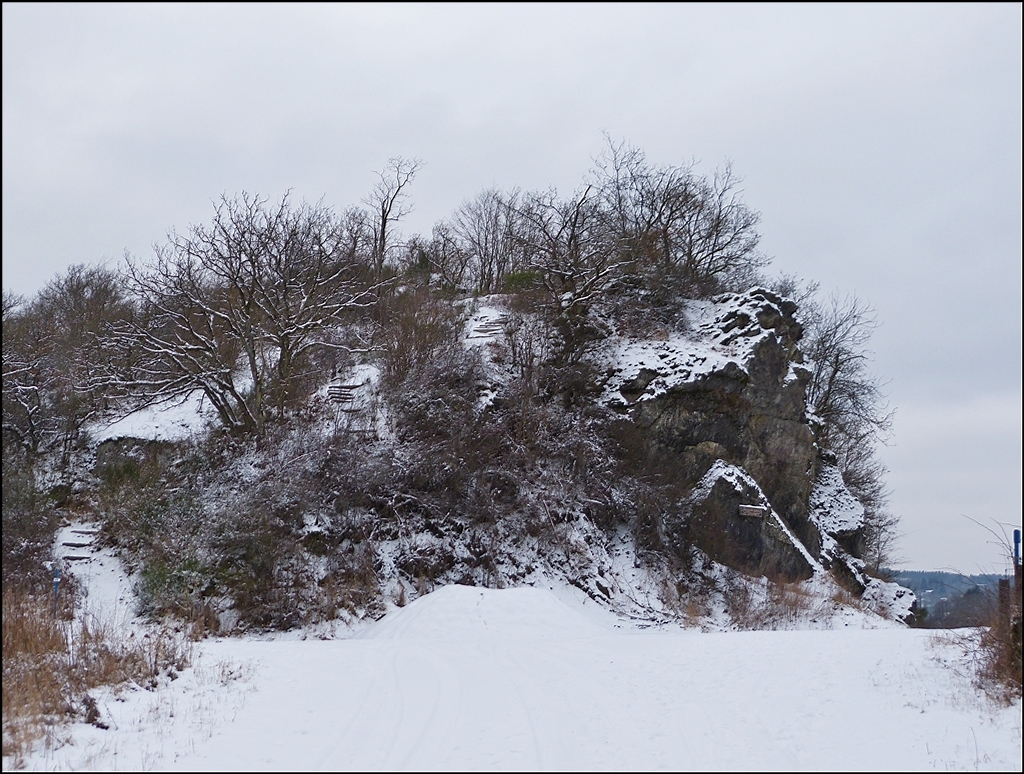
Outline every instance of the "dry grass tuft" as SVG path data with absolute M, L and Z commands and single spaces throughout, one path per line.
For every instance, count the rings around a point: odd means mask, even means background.
M 801 628 L 809 624 L 827 624 L 845 609 L 851 609 L 868 612 L 864 601 L 836 585 L 828 596 L 822 595 L 820 591 L 803 583 L 789 583 L 765 579 L 764 584 L 733 582 L 728 589 L 726 596 L 726 610 L 736 628 L 743 630 L 786 629 Z
M 156 629 L 140 636 L 119 634 L 93 617 L 55 616 L 49 598 L 9 587 L 2 592 L 2 755 L 16 767 L 21 766 L 25 754 L 36 741 L 54 733 L 62 724 L 79 718 L 105 729 L 96 704 L 88 691 L 101 686 L 115 686 L 130 682 L 149 688 L 156 687 L 160 675 L 185 668 L 190 661 L 190 649 L 187 643 L 167 629 Z
M 726 609 L 735 627 L 742 630 L 785 629 L 792 628 L 822 612 L 818 610 L 822 601 L 813 593 L 799 584 L 768 581 L 763 586 L 746 583 L 734 583 L 728 591 L 726 598 Z

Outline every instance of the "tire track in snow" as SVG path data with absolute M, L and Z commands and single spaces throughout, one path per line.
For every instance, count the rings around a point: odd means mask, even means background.
M 416 704 L 421 703 L 426 694 L 419 689 L 422 676 L 427 673 L 427 669 L 415 667 L 416 661 L 427 666 L 433 683 L 429 711 L 424 713 L 422 707 L 418 707 L 417 717 L 422 714 L 424 721 L 415 739 L 404 752 L 400 768 L 404 770 L 416 769 L 419 761 L 436 759 L 438 752 L 449 749 L 449 741 L 455 733 L 461 713 L 463 693 L 461 681 L 444 658 L 438 658 L 435 654 L 418 652 L 409 654 L 402 664 L 403 676 L 399 691 L 404 694 L 412 693 L 417 699 Z M 452 686 L 457 687 L 457 698 L 453 701 L 456 692 L 452 691 Z
M 319 759 L 315 768 L 319 771 L 327 771 L 336 770 L 340 767 L 338 762 L 340 750 L 345 749 L 351 749 L 351 738 L 354 732 L 354 721 L 333 744 L 325 750 Z M 383 663 L 378 663 L 367 681 L 361 697 L 355 707 L 352 720 L 367 716 L 374 688 L 383 669 Z

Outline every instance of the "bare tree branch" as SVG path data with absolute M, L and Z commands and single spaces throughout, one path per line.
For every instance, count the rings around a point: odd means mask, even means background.
M 375 277 L 380 280 L 392 245 L 392 235 L 394 224 L 401 220 L 412 211 L 411 205 L 407 204 L 408 188 L 423 165 L 419 159 L 405 159 L 401 157 L 394 157 L 389 160 L 385 169 L 378 173 L 380 179 L 369 196 L 364 201 L 372 210 L 372 219 L 373 246 L 372 259 Z
M 166 244 L 157 248 L 155 261 L 147 266 L 128 260 L 126 278 L 143 314 L 140 321 L 113 327 L 107 342 L 124 350 L 125 372 L 105 377 L 127 383 L 137 403 L 170 400 L 199 389 L 210 399 L 225 427 L 261 431 L 272 413 L 281 418 L 287 405 L 296 398 L 297 378 L 306 355 L 318 347 L 342 347 L 332 336 L 332 329 L 355 321 L 355 316 L 375 302 L 382 283 L 371 283 L 368 269 L 359 256 L 361 220 L 350 215 L 341 221 L 321 204 L 293 206 L 286 195 L 271 207 L 266 199 L 245 194 L 233 200 L 221 198 L 211 226 L 193 226 L 185 236 L 172 232 Z

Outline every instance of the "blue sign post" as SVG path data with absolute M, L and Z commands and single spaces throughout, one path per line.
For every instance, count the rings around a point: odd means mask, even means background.
M 53 600 L 53 609 L 54 619 L 57 615 L 57 602 L 60 580 L 60 566 L 59 560 L 54 562 Z
M 1016 599 L 1019 603 L 1022 585 L 1022 569 L 1020 557 L 1021 539 L 1021 529 L 1014 529 L 1014 578 Z

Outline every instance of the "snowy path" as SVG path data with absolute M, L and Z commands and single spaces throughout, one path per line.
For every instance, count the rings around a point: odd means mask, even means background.
M 436 590 L 346 640 L 210 640 L 198 646 L 197 667 L 162 689 L 101 702 L 114 727 L 109 732 L 78 725 L 74 743 L 29 760 L 30 769 L 256 770 L 624 769 L 633 770 L 1021 770 L 1021 707 L 999 708 L 990 704 L 942 659 L 957 661 L 958 651 L 929 632 L 903 629 L 715 633 L 618 629 L 612 616 L 532 588 L 497 591 L 455 586 Z M 228 667 L 216 665 L 245 664 L 246 678 L 217 679 Z
M 259 658 L 259 690 L 250 696 L 236 721 L 170 768 L 330 770 L 335 769 L 554 769 L 791 770 L 968 768 L 1020 769 L 1020 710 L 994 711 L 969 692 L 958 700 L 962 680 L 936 661 L 929 633 L 896 630 L 830 632 L 634 633 L 531 641 L 527 639 L 361 640 L 322 642 L 222 643 L 234 656 Z

